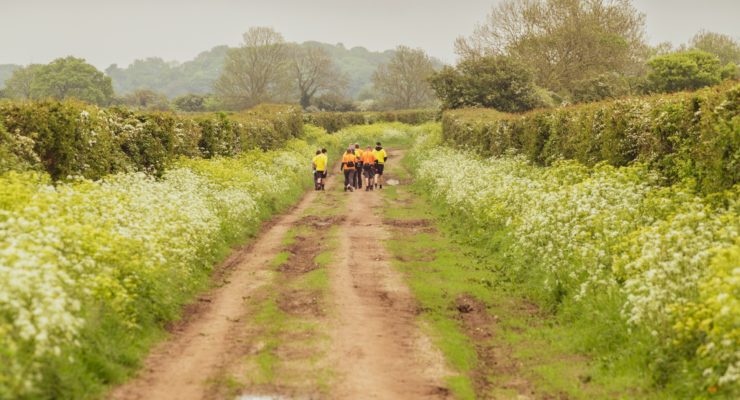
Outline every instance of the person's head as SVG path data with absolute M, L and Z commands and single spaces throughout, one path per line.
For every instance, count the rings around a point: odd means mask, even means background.
M 367 148 L 367 150 L 372 150 L 372 146 L 368 145 Z
M 327 153 L 327 149 L 326 148 L 322 148 L 321 153 L 327 154 L 325 153 Z
M 318 155 L 322 154 L 321 153 L 321 150 L 317 150 L 315 154 Z
M 353 149 L 350 148 L 346 150 L 347 155 L 348 154 L 352 154 L 353 153 Z
M 354 144 L 355 149 L 359 149 L 360 147 L 361 146 L 357 143 Z
M 381 144 L 381 142 L 376 142 L 376 146 L 378 147 L 382 147 Z

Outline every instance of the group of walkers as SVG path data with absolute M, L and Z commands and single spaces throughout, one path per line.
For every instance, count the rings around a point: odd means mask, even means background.
M 364 150 L 361 149 L 359 144 L 350 145 L 342 157 L 340 169 L 344 175 L 344 191 L 350 191 L 359 190 L 365 187 L 366 192 L 378 188 L 383 189 L 383 180 L 384 164 L 388 157 L 386 152 L 379 141 L 375 148 L 369 146 Z M 328 162 L 327 149 L 318 150 L 312 162 L 314 173 L 315 190 L 324 190 L 327 177 Z

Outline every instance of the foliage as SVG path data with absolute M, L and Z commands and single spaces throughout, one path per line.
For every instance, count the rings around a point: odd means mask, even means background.
M 463 59 L 487 55 L 509 55 L 534 70 L 537 84 L 557 93 L 568 94 L 574 89 L 573 84 L 606 73 L 632 74 L 642 61 L 645 48 L 644 37 L 645 18 L 634 7 L 629 0 L 507 0 L 496 4 L 483 24 L 479 25 L 470 37 L 457 39 L 456 50 Z
M 12 135 L 6 131 L 4 125 L 0 121 L 0 174 L 13 170 L 18 171 L 23 171 L 32 169 L 34 165 L 38 165 L 39 161 L 32 148 L 33 142 L 25 140 L 23 138 Z
M 447 206 L 451 215 L 465 220 L 472 240 L 483 247 L 511 254 L 511 263 L 502 269 L 503 278 L 517 284 L 531 298 L 570 321 L 583 319 L 602 330 L 601 334 L 628 337 L 622 346 L 638 346 L 643 341 L 653 348 L 651 354 L 642 354 L 646 362 L 661 372 L 655 376 L 659 384 L 670 384 L 687 399 L 711 391 L 724 398 L 733 398 L 737 393 L 738 334 L 736 302 L 727 300 L 738 296 L 740 281 L 732 276 L 737 273 L 737 237 L 740 232 L 740 187 L 704 199 L 680 184 L 666 189 L 652 172 L 643 165 L 615 167 L 604 164 L 588 167 L 573 161 L 559 161 L 548 167 L 537 167 L 521 156 L 504 156 L 482 159 L 471 153 L 437 146 L 433 137 L 421 136 L 411 155 L 414 160 L 416 177 L 433 196 Z
M 331 133 L 336 132 L 353 125 L 362 125 L 386 122 L 399 122 L 411 125 L 416 125 L 435 120 L 438 114 L 437 110 L 403 110 L 399 111 L 371 112 L 316 112 L 304 114 L 304 122 L 320 127 Z
M 215 86 L 216 93 L 229 108 L 239 110 L 248 108 L 263 103 L 282 101 L 288 98 L 292 83 L 289 71 L 289 47 L 285 42 L 282 35 L 271 28 L 261 27 L 252 27 L 243 36 L 243 43 L 241 47 L 229 50 L 226 57 L 224 68 Z
M 631 91 L 628 79 L 621 75 L 614 73 L 606 73 L 587 79 L 573 82 L 572 97 L 573 101 L 579 103 L 593 102 L 618 98 L 629 95 Z
M 31 86 L 33 78 L 43 65 L 32 64 L 25 67 L 22 67 L 14 70 L 12 74 L 5 82 L 5 92 L 7 97 L 13 99 L 19 99 L 24 100 L 31 99 Z
M 442 102 L 444 108 L 483 107 L 494 108 L 501 111 L 510 112 L 518 112 L 530 110 L 540 105 L 537 97 L 536 90 L 531 72 L 522 64 L 509 57 L 501 56 L 486 56 L 467 59 L 459 63 L 456 68 L 446 67 L 441 71 L 434 74 L 430 79 L 431 85 Z
M 434 65 L 431 58 L 421 49 L 413 49 L 400 45 L 389 62 L 378 67 L 373 76 L 373 83 L 383 106 L 392 109 L 410 109 L 428 107 L 434 105 L 434 94 L 427 80 L 434 72 Z
M 651 70 L 647 78 L 649 83 L 649 90 L 656 92 L 673 92 L 685 90 L 694 90 L 720 83 L 722 79 L 722 70 L 719 58 L 709 53 L 697 50 L 678 52 L 655 57 L 647 62 Z
M 313 151 L 306 143 L 292 140 L 284 150 L 266 152 L 250 151 L 233 158 L 206 160 L 182 159 L 158 179 L 139 173 L 117 174 L 98 181 L 78 180 L 53 186 L 48 176 L 42 174 L 9 172 L 0 176 L 0 330 L 0 398 L 88 398 L 96 396 L 102 385 L 121 380 L 131 364 L 131 350 L 178 316 L 183 303 L 206 284 L 213 265 L 225 248 L 258 227 L 261 219 L 296 199 L 310 179 L 306 169 Z
M 193 93 L 184 95 L 178 97 L 173 100 L 173 103 L 177 110 L 187 112 L 201 112 L 206 110 L 206 97 L 202 95 L 195 94 L 191 94 Z
M 445 141 L 456 146 L 473 149 L 487 156 L 499 156 L 512 152 L 519 153 L 538 164 L 549 165 L 560 159 L 573 159 L 590 166 L 603 161 L 616 166 L 623 166 L 639 161 L 660 172 L 666 182 L 676 182 L 687 179 L 693 180 L 697 188 L 706 193 L 720 191 L 740 182 L 740 85 L 728 84 L 691 93 L 640 97 L 533 112 L 521 115 L 505 114 L 492 110 L 458 110 L 445 112 L 442 119 Z
M 268 150 L 278 148 L 291 138 L 301 134 L 303 122 L 298 108 L 287 106 L 264 106 L 253 111 L 230 115 L 205 114 L 187 118 L 168 113 L 140 112 L 117 108 L 105 109 L 73 102 L 50 102 L 0 103 L 0 121 L 9 133 L 14 153 L 37 169 L 47 171 L 53 179 L 64 179 L 70 176 L 83 176 L 90 179 L 98 179 L 112 173 L 138 171 L 144 171 L 160 175 L 177 156 L 202 157 L 230 156 L 255 148 Z
M 335 93 L 325 93 L 316 97 L 312 102 L 312 106 L 320 111 L 343 112 L 355 111 L 355 107 L 352 101 L 346 97 Z

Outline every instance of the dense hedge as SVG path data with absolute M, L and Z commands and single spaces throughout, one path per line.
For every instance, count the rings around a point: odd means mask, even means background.
M 493 110 L 471 109 L 444 112 L 442 119 L 444 141 L 455 146 L 474 149 L 485 156 L 500 155 L 510 152 L 519 153 L 542 165 L 548 165 L 560 158 L 574 159 L 591 166 L 603 161 L 616 166 L 621 166 L 636 162 L 643 162 L 660 171 L 669 183 L 687 179 L 695 179 L 700 190 L 708 193 L 728 188 L 740 181 L 740 85 L 733 83 L 695 92 L 632 98 L 532 112 L 518 115 L 500 113 Z
M 0 102 L 0 127 L 0 154 L 10 153 L 14 160 L 0 163 L 0 172 L 9 169 L 44 169 L 55 179 L 76 176 L 97 179 L 109 174 L 124 171 L 146 171 L 161 175 L 168 163 L 178 156 L 200 157 L 231 156 L 250 149 L 274 149 L 283 145 L 288 139 L 301 135 L 302 119 L 299 109 L 291 106 L 263 106 L 238 114 L 203 114 L 184 116 L 171 113 L 136 112 L 120 108 L 103 109 L 76 102 L 45 101 L 24 103 Z
M 327 132 L 332 133 L 353 125 L 357 125 L 372 124 L 382 122 L 399 122 L 412 125 L 416 125 L 435 120 L 438 116 L 438 111 L 430 109 L 423 109 L 421 110 L 408 110 L 377 112 L 322 112 L 308 113 L 304 114 L 304 122 L 324 128 Z

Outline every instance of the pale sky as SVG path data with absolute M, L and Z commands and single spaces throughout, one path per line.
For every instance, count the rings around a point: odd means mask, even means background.
M 55 58 L 70 55 L 84 58 L 102 70 L 114 62 L 124 67 L 135 59 L 156 56 L 169 60 L 185 61 L 191 59 L 200 52 L 222 44 L 234 46 L 240 42 L 242 33 L 252 26 L 271 26 L 283 34 L 287 40 L 299 42 L 313 40 L 331 43 L 343 42 L 347 47 L 363 46 L 371 50 L 387 50 L 402 44 L 425 49 L 432 55 L 448 63 L 454 62 L 453 42 L 456 37 L 469 34 L 477 22 L 482 21 L 496 0 L 303 0 L 0 0 L 0 64 L 45 63 Z M 637 9 L 647 14 L 647 32 L 650 43 L 670 41 L 676 44 L 686 42 L 697 30 L 704 29 L 728 34 L 740 40 L 740 0 L 633 0 Z

